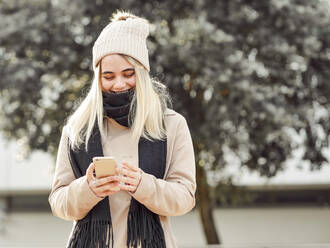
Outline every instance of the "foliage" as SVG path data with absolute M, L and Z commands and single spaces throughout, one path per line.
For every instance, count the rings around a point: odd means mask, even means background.
M 64 0 L 42 1 L 7 0 L 0 3 L 0 56 L 0 63 L 1 129 L 6 136 L 19 140 L 26 145 L 28 151 L 38 149 L 49 152 L 55 156 L 63 121 L 75 107 L 75 101 L 85 95 L 91 81 L 91 49 L 94 41 L 101 30 L 107 23 L 112 12 L 118 8 L 128 9 L 149 19 L 152 24 L 148 44 L 152 74 L 162 80 L 169 88 L 174 100 L 174 107 L 187 118 L 195 146 L 197 165 L 213 172 L 221 172 L 223 168 L 231 165 L 226 158 L 227 150 L 236 155 L 240 165 L 259 172 L 263 176 L 271 177 L 284 168 L 284 164 L 298 147 L 302 147 L 304 151 L 303 159 L 310 161 L 311 169 L 317 169 L 330 162 L 323 149 L 329 147 L 330 77 L 330 2 L 326 0 L 280 0 L 260 1 L 256 0 L 190 1 L 107 1 L 72 1 Z M 295 138 L 298 134 L 304 140 L 298 143 Z

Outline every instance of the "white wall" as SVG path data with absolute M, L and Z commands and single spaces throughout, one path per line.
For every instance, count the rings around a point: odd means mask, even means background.
M 297 244 L 330 244 L 330 208 L 304 207 L 287 208 L 249 208 L 227 209 L 216 209 L 215 214 L 216 224 L 223 243 L 229 247 L 236 245 L 241 247 L 245 247 L 249 245 L 252 247 L 260 247 L 257 245 L 276 244 L 283 246 Z M 64 247 L 69 234 L 71 230 L 71 222 L 65 221 L 53 216 L 49 213 L 17 213 L 8 216 L 1 225 L 5 225 L 5 229 L 0 235 L 0 247 Z M 201 247 L 205 245 L 205 241 L 197 212 L 195 211 L 180 217 L 172 217 L 172 227 L 179 243 L 179 247 Z M 320 246 L 303 246 L 306 247 L 322 247 Z
M 51 187 L 53 172 L 53 168 L 54 166 L 53 161 L 50 156 L 46 153 L 38 151 L 32 153 L 30 158 L 27 160 L 21 160 L 19 154 L 20 151 L 17 142 L 11 142 L 7 143 L 0 137 L 0 190 L 27 190 L 42 189 L 49 190 Z

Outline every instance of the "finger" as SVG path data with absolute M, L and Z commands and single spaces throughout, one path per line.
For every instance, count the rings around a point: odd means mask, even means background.
M 120 174 L 130 177 L 135 178 L 137 175 L 137 173 L 131 170 L 124 168 L 120 168 L 119 171 Z
M 89 167 L 87 169 L 86 174 L 88 179 L 91 180 L 94 178 L 93 173 L 95 166 L 96 165 L 92 162 L 93 163 L 90 163 Z
M 110 195 L 113 194 L 117 193 L 118 191 L 107 190 L 107 191 L 102 192 L 99 196 L 101 197 L 105 197 Z
M 97 180 L 97 187 L 99 187 L 110 182 L 114 182 L 115 181 L 119 179 L 117 179 L 113 176 L 107 176 L 109 177 L 104 177 Z
M 123 185 L 119 184 L 119 186 L 121 190 L 134 191 L 136 190 L 136 186 L 128 185 Z
M 123 165 L 128 167 L 130 169 L 136 172 L 138 171 L 138 168 L 137 167 L 130 164 L 126 162 L 123 162 Z
M 97 188 L 97 190 L 99 190 L 101 192 L 109 190 L 113 190 L 113 188 L 116 188 L 119 184 L 119 182 L 117 181 L 115 182 L 111 182 L 103 185 Z
M 92 161 L 89 165 L 89 167 L 87 169 L 87 173 L 88 173 L 92 174 L 94 170 L 95 166 L 95 165 Z
M 114 193 L 119 191 L 120 189 L 118 182 L 117 184 L 113 183 L 113 184 L 110 185 L 110 184 L 105 185 L 101 187 L 96 188 L 95 190 L 95 194 L 99 196 L 104 197 L 107 195 L 108 195 L 109 192 L 113 192 Z
M 122 183 L 136 186 L 138 184 L 138 180 L 135 178 L 133 178 L 120 176 L 118 178 L 121 183 L 122 181 Z
M 90 187 L 95 191 L 98 187 L 98 182 L 97 177 L 96 179 L 93 175 L 89 182 Z
M 120 190 L 119 183 L 116 184 L 114 183 L 110 184 L 108 184 L 103 187 L 104 191 L 112 191 L 116 192 Z

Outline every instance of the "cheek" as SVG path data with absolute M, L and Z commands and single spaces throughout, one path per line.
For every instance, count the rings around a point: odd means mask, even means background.
M 134 76 L 128 79 L 127 82 L 131 87 L 135 87 L 136 85 L 136 77 L 134 74 Z
M 101 84 L 102 88 L 106 90 L 110 90 L 113 84 L 111 81 L 106 80 L 102 78 L 101 80 Z

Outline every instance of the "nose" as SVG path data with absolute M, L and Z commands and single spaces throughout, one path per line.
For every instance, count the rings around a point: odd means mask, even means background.
M 113 86 L 113 89 L 116 90 L 121 90 L 125 88 L 126 84 L 122 78 L 119 78 L 119 80 L 118 78 Z

